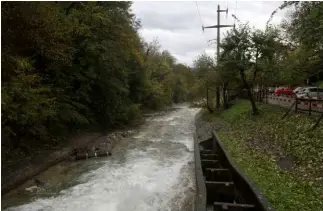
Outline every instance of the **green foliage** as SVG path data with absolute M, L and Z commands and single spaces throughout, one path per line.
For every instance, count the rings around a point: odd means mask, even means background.
M 217 72 L 218 72 L 215 66 L 215 62 L 213 58 L 205 54 L 200 54 L 194 61 L 194 66 L 196 78 L 196 81 L 191 89 L 191 94 L 195 96 L 191 98 L 198 100 L 205 96 L 207 88 L 210 90 L 215 90 L 217 84 L 221 83 L 215 79 L 217 79 Z
M 190 69 L 186 66 L 182 64 L 177 64 L 175 58 L 167 51 L 161 51 L 158 41 L 154 39 L 154 41 L 146 45 L 145 51 L 148 52 L 145 64 L 147 72 L 146 73 L 146 78 L 150 81 L 146 85 L 145 92 L 143 96 L 144 101 L 143 105 L 151 109 L 159 109 L 163 107 L 171 105 L 172 102 L 178 103 L 187 100 L 189 93 L 189 88 L 194 82 L 194 76 Z
M 220 43 L 222 50 L 217 64 L 205 55 L 198 56 L 195 63 L 195 67 L 197 71 L 197 75 L 203 74 L 205 79 L 203 84 L 210 86 L 221 86 L 222 93 L 228 88 L 239 90 L 245 89 L 248 91 L 255 87 L 259 87 L 266 90 L 266 87 L 270 87 L 283 85 L 298 86 L 305 85 L 308 80 L 310 85 L 319 80 L 322 80 L 323 74 L 323 41 L 321 36 L 323 27 L 323 3 L 319 2 L 284 2 L 279 8 L 273 12 L 268 22 L 265 30 L 253 29 L 246 24 L 240 24 L 233 29 L 229 30 Z M 279 27 L 268 24 L 278 9 L 283 9 L 290 7 L 294 7 Z M 255 114 L 257 109 L 252 99 L 251 94 L 248 95 Z M 206 68 L 213 71 L 206 72 Z M 209 84 L 206 83 L 210 77 Z M 211 72 L 215 76 L 211 76 Z
M 317 76 L 320 72 L 322 75 L 323 69 L 322 63 L 323 59 L 323 40 L 322 36 L 323 22 L 323 2 L 301 2 L 297 4 L 287 18 L 282 22 L 283 35 L 289 43 L 293 44 L 286 62 L 287 66 L 286 72 L 289 71 L 298 76 L 297 80 L 302 82 L 307 79 L 311 79 L 312 76 Z
M 318 83 L 317 81 L 317 86 L 321 88 L 323 88 L 323 81 L 319 81 Z
M 187 99 L 189 89 L 194 82 L 194 77 L 189 68 L 181 64 L 177 64 L 175 58 L 167 51 L 161 51 L 157 41 L 149 44 L 145 43 L 139 36 L 138 31 L 140 24 L 130 9 L 132 2 L 2 2 L 2 94 L 2 127 L 5 133 L 4 137 L 9 146 L 19 147 L 23 145 L 45 145 L 52 138 L 68 135 L 76 131 L 94 128 L 99 128 L 104 130 L 130 123 L 134 120 L 140 118 L 141 110 L 146 108 L 153 109 L 160 109 L 174 102 L 181 102 Z

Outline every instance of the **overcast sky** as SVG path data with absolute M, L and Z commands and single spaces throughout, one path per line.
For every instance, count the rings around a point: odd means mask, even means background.
M 180 62 L 186 63 L 188 65 L 192 65 L 193 61 L 200 53 L 205 52 L 213 57 L 216 52 L 216 44 L 208 46 L 207 40 L 216 39 L 216 29 L 206 29 L 202 34 L 202 22 L 204 26 L 217 25 L 217 6 L 220 2 L 221 9 L 226 9 L 228 4 L 228 17 L 225 13 L 221 13 L 221 24 L 235 24 L 234 20 L 230 14 L 234 14 L 243 22 L 249 21 L 250 25 L 260 29 L 264 29 L 267 21 L 273 11 L 281 5 L 282 1 L 232 1 L 198 1 L 197 3 L 201 16 L 201 20 L 197 10 L 196 1 L 136 1 L 133 3 L 132 10 L 141 21 L 143 25 L 139 32 L 148 42 L 157 37 L 163 49 L 169 50 L 177 59 Z M 279 24 L 283 17 L 285 12 L 281 11 L 274 16 L 272 23 Z M 221 34 L 225 33 L 226 29 L 221 29 Z

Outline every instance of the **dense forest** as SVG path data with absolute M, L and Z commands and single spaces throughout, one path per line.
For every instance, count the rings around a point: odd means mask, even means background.
M 228 90 L 245 90 L 253 108 L 253 113 L 257 114 L 258 112 L 252 91 L 254 87 L 259 87 L 265 91 L 268 87 L 283 85 L 293 86 L 312 85 L 317 85 L 322 84 L 323 76 L 323 39 L 322 35 L 323 29 L 323 2 L 285 2 L 276 10 L 272 14 L 267 23 L 265 31 L 249 27 L 248 23 L 242 23 L 236 16 L 236 27 L 228 31 L 220 43 L 221 52 L 217 63 L 215 58 L 202 54 L 196 58 L 194 65 L 198 72 L 200 89 L 208 90 L 208 107 L 211 112 L 217 107 L 228 108 Z M 279 26 L 275 26 L 269 23 L 277 11 L 283 9 L 288 10 L 287 15 Z M 221 98 L 215 99 L 216 88 L 220 87 L 221 93 Z
M 1 60 L 2 70 L 2 102 L 2 142 L 3 156 L 10 155 L 12 150 L 21 149 L 28 153 L 29 149 L 47 145 L 52 146 L 66 140 L 66 136 L 83 130 L 97 130 L 104 131 L 125 125 L 140 117 L 142 112 L 148 110 L 157 110 L 188 99 L 191 95 L 189 89 L 193 86 L 195 78 L 190 68 L 177 62 L 170 52 L 162 49 L 157 40 L 149 43 L 139 36 L 140 23 L 131 11 L 131 2 L 2 2 L 2 56 Z
M 52 146 L 65 141 L 68 136 L 79 131 L 90 130 L 105 131 L 131 123 L 140 117 L 142 112 L 162 109 L 172 104 L 189 100 L 198 100 L 205 97 L 210 101 L 207 105 L 210 111 L 220 107 L 227 108 L 229 103 L 231 90 L 245 90 L 252 106 L 254 115 L 258 113 L 252 90 L 256 87 L 263 89 L 273 86 L 284 85 L 314 85 L 323 80 L 323 40 L 322 36 L 323 26 L 323 2 L 285 2 L 270 16 L 265 30 L 254 29 L 236 17 L 236 27 L 228 31 L 222 40 L 220 58 L 214 58 L 202 53 L 197 57 L 192 68 L 177 62 L 170 52 L 162 49 L 157 40 L 148 43 L 137 33 L 141 26 L 140 22 L 131 11 L 131 2 L 2 2 L 2 56 L 1 60 L 2 70 L 2 102 L 2 138 L 3 156 L 10 155 L 12 150 L 23 149 L 26 153 L 31 148 L 48 145 Z M 289 10 L 288 14 L 279 26 L 270 25 L 270 20 L 278 10 Z

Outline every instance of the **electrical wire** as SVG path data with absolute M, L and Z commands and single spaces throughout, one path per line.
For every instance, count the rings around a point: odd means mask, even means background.
M 204 33 L 204 27 L 202 18 L 199 8 L 197 0 L 196 2 L 196 6 L 200 20 L 200 21 L 202 25 L 202 29 Z M 206 37 L 202 35 L 204 40 L 207 42 L 205 43 L 208 43 Z M 206 53 L 206 47 L 203 48 L 203 53 L 207 54 Z
M 227 5 L 226 18 L 226 22 L 228 18 L 228 0 L 226 1 Z
M 235 2 L 236 4 L 235 5 L 234 16 L 232 13 L 232 15 L 234 19 L 234 28 L 235 26 L 235 22 L 237 19 L 236 15 L 237 5 L 237 0 Z
M 204 27 L 202 19 L 198 5 L 197 1 L 196 0 L 196 5 L 197 9 L 200 19 L 202 25 L 202 29 Z
M 237 7 L 237 0 L 236 1 L 236 2 L 234 14 L 236 15 Z

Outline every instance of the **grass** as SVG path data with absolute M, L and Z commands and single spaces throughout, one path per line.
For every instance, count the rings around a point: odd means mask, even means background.
M 317 84 L 318 87 L 323 88 L 323 81 L 318 81 Z
M 315 211 L 322 210 L 323 204 L 323 130 L 322 124 L 314 131 L 309 130 L 316 120 L 305 115 L 299 114 L 295 114 L 289 115 L 286 119 L 280 120 L 286 111 L 286 109 L 266 104 L 259 104 L 260 116 L 254 116 L 251 114 L 249 101 L 237 101 L 230 109 L 210 115 L 206 110 L 201 117 L 205 120 L 216 124 L 217 121 L 225 121 L 229 127 L 222 127 L 217 132 L 223 143 L 230 154 L 235 161 L 251 180 L 253 180 L 273 205 L 277 211 L 289 211 L 302 210 Z M 292 171 L 285 171 L 281 170 L 277 163 L 279 159 L 286 156 L 292 156 L 295 160 Z

